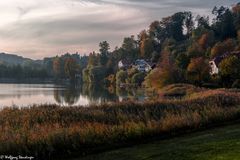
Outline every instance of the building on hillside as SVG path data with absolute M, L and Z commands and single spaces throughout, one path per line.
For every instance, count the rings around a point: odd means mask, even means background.
M 156 64 L 149 62 L 145 61 L 147 60 L 141 59 L 137 59 L 134 63 L 130 63 L 130 61 L 126 60 L 120 60 L 118 63 L 118 68 L 121 69 L 125 69 L 125 70 L 134 67 L 132 68 L 136 68 L 138 71 L 143 72 L 149 72 L 156 67 Z
M 123 59 L 119 61 L 118 64 L 118 68 L 121 69 L 126 69 L 131 68 L 132 64 L 131 66 L 131 62 L 125 59 Z
M 136 67 L 138 71 L 143 72 L 150 72 L 152 69 L 152 65 L 143 59 L 139 59 L 135 61 L 134 67 Z
M 234 55 L 236 55 L 239 59 L 240 57 L 240 51 L 236 51 L 238 52 L 228 52 L 220 56 L 218 56 L 214 58 L 210 61 L 209 60 L 210 70 L 210 75 L 215 75 L 219 74 L 219 66 L 222 61 L 223 60 L 228 57 Z

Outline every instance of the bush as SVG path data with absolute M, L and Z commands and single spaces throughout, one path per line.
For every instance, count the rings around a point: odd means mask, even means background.
M 135 84 L 139 85 L 140 86 L 144 80 L 145 76 L 146 76 L 145 73 L 139 72 L 141 73 L 138 73 L 134 74 L 131 80 L 132 83 Z
M 114 74 L 109 75 L 107 78 L 106 77 L 104 81 L 105 85 L 109 86 L 110 85 L 114 85 L 116 81 L 116 78 Z
M 91 67 L 89 70 L 89 78 L 91 83 L 98 83 L 103 82 L 105 77 L 106 77 L 107 72 L 105 67 L 99 66 L 95 67 Z
M 89 70 L 90 69 L 87 68 L 83 69 L 82 73 L 83 77 L 82 76 L 83 82 L 88 83 L 90 82 L 89 75 Z
M 210 69 L 208 64 L 208 60 L 206 60 L 206 59 L 202 57 L 197 57 L 199 58 L 192 58 L 190 63 L 187 68 L 187 80 L 192 83 L 195 83 L 197 85 L 202 85 L 202 83 L 208 81 L 209 77 L 209 69 Z
M 117 72 L 116 77 L 116 81 L 117 85 L 119 85 L 123 83 L 127 83 L 126 82 L 128 75 L 128 73 L 126 71 L 120 70 L 121 71 Z
M 235 80 L 240 78 L 240 69 L 239 71 L 240 65 L 240 59 L 236 56 L 230 56 L 226 58 L 220 63 L 220 74 L 222 81 L 227 87 L 231 87 L 231 85 Z

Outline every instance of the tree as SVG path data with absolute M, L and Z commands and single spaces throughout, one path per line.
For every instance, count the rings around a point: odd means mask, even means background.
M 90 83 L 93 83 L 98 84 L 104 81 L 104 80 L 107 76 L 106 72 L 106 68 L 102 66 L 97 66 L 89 68 L 89 72 L 87 73 L 89 73 L 89 77 Z
M 123 41 L 122 48 L 127 51 L 130 52 L 133 50 L 135 50 L 137 47 L 137 42 L 134 37 L 133 35 L 130 37 L 125 37 Z
M 194 28 L 193 16 L 191 12 L 186 12 L 184 13 L 185 15 L 185 21 L 184 21 L 186 29 L 186 35 L 189 37 L 191 34 Z
M 205 52 L 201 46 L 197 43 L 196 42 L 194 43 L 190 46 L 189 47 L 187 51 L 188 57 L 192 58 L 196 58 L 199 57 L 204 56 Z
M 99 64 L 99 58 L 96 54 L 95 52 L 91 53 L 89 55 L 88 61 L 88 65 L 87 66 L 89 67 L 94 66 L 98 66 Z
M 61 64 L 60 59 L 61 58 L 57 57 L 53 60 L 53 71 L 56 77 L 59 77 L 61 73 Z
M 137 42 L 134 37 L 135 36 L 130 36 L 132 37 L 125 37 L 123 41 L 122 48 L 121 46 L 122 51 L 121 49 L 122 53 L 121 58 L 124 59 L 134 60 L 135 59 L 139 56 L 137 55 L 138 51 L 138 46 Z
M 161 45 L 164 41 L 166 37 L 165 36 L 164 30 L 161 26 L 159 21 L 155 21 L 151 23 L 148 30 L 149 37 L 153 40 L 154 52 L 159 53 L 161 52 Z
M 82 79 L 84 83 L 90 83 L 89 69 L 90 68 L 86 68 L 82 70 Z
M 236 30 L 239 30 L 240 28 L 240 3 L 236 4 L 235 6 L 233 6 L 232 10 L 234 19 L 234 23 Z
M 202 57 L 197 57 L 199 58 L 193 58 L 188 66 L 187 70 L 188 76 L 188 80 L 191 82 L 193 82 L 198 85 L 203 85 L 201 84 L 209 78 L 209 72 L 210 70 L 209 65 L 207 60 Z
M 206 50 L 208 47 L 212 46 L 212 45 L 214 41 L 214 33 L 212 32 L 206 32 L 208 33 L 204 33 L 198 40 L 198 43 L 202 49 Z
M 138 84 L 136 85 L 141 86 L 142 82 L 143 82 L 146 75 L 144 74 L 146 73 L 141 72 L 139 73 L 137 73 L 132 76 L 131 81 L 133 84 Z
M 140 40 L 139 39 L 140 43 L 140 54 L 142 58 L 151 58 L 152 56 L 152 54 L 154 50 L 154 45 L 153 47 L 154 42 L 153 39 L 150 38 L 150 37 L 144 29 L 140 34 L 139 36 Z
M 171 20 L 169 28 L 170 37 L 175 39 L 176 41 L 180 41 L 184 39 L 183 29 L 184 21 L 185 17 L 183 12 L 177 12 L 179 13 L 175 13 L 172 17 L 171 15 Z
M 116 82 L 118 86 L 122 84 L 126 83 L 127 77 L 128 77 L 128 73 L 126 71 L 120 70 L 121 71 L 117 72 L 116 77 Z
M 168 49 L 166 49 L 160 54 L 162 55 L 160 64 L 153 70 L 151 72 L 146 78 L 145 83 L 148 87 L 151 87 L 157 89 L 161 88 L 169 84 L 177 83 L 182 82 L 183 79 L 179 73 L 179 71 L 176 66 L 174 61 Z
M 160 23 L 159 21 L 154 21 L 150 24 L 149 28 L 148 32 L 149 30 L 149 35 L 152 37 L 159 37 L 157 36 L 160 30 L 161 30 Z
M 236 30 L 234 24 L 234 20 L 233 13 L 229 10 L 231 9 L 222 6 L 220 7 L 214 7 L 213 11 L 211 12 L 216 16 L 215 20 L 215 24 L 214 22 L 213 27 L 215 32 L 216 38 L 217 36 L 220 40 L 224 40 L 228 38 L 232 38 L 236 37 Z
M 235 40 L 231 39 L 227 39 L 227 40 L 223 42 L 219 42 L 215 44 L 211 50 L 211 57 L 213 58 L 217 56 L 220 56 L 228 52 L 230 52 L 234 50 L 235 48 L 236 43 Z
M 178 67 L 185 70 L 186 68 L 187 70 L 188 65 L 190 62 L 190 58 L 185 54 L 179 54 L 176 59 L 176 63 Z
M 219 67 L 220 73 L 220 75 L 222 79 L 224 84 L 229 85 L 231 85 L 232 84 L 234 80 L 239 79 L 240 79 L 240 59 L 236 56 L 230 56 L 226 58 L 220 63 Z
M 209 17 L 205 17 L 203 16 L 197 15 L 196 19 L 197 23 L 197 28 L 211 29 L 210 28 L 209 21 Z
M 74 80 L 77 73 L 79 73 L 79 70 L 80 68 L 77 63 L 75 59 L 71 58 L 67 58 L 65 61 L 64 68 L 65 74 L 71 79 L 69 80 Z
M 106 41 L 102 41 L 104 42 L 100 42 L 99 47 L 100 47 L 99 52 L 100 50 L 100 63 L 101 65 L 105 66 L 108 60 L 108 56 L 110 48 L 110 46 L 108 42 Z

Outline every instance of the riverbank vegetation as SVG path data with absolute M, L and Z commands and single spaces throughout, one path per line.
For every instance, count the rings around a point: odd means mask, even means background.
M 155 137 L 162 138 L 200 129 L 207 127 L 217 125 L 229 121 L 235 120 L 240 118 L 240 92 L 236 90 L 219 89 L 215 90 L 204 89 L 204 90 L 192 93 L 180 99 L 162 99 L 157 101 L 141 103 L 133 102 L 129 102 L 113 104 L 103 104 L 100 106 L 93 105 L 88 107 L 61 107 L 54 105 L 33 106 L 29 108 L 5 108 L 0 111 L 0 154 L 31 155 L 41 159 L 59 158 L 63 156 L 85 155 L 119 147 L 126 146 L 133 144 L 137 144 L 144 139 L 146 140 Z

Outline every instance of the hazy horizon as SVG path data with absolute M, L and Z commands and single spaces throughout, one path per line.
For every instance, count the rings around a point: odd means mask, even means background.
M 0 27 L 0 52 L 15 54 L 25 57 L 35 59 L 40 59 L 44 57 L 49 57 L 62 54 L 69 52 L 73 53 L 78 52 L 82 54 L 87 54 L 92 51 L 97 51 L 99 42 L 105 40 L 109 42 L 112 50 L 116 46 L 120 46 L 124 37 L 137 34 L 149 25 L 152 21 L 160 19 L 179 11 L 192 11 L 195 15 L 199 14 L 203 15 L 210 14 L 213 7 L 222 5 L 226 6 L 230 6 L 237 3 L 237 0 L 213 0 L 210 2 L 206 0 L 199 1 L 195 0 L 150 0 L 146 1 L 142 0 L 49 0 L 39 1 L 9 0 L 0 2 L 1 12 L 0 16 L 1 20 Z

